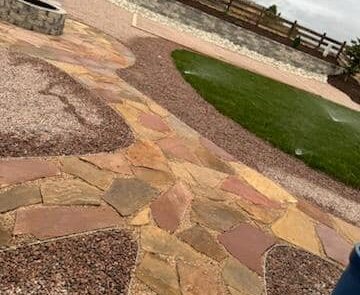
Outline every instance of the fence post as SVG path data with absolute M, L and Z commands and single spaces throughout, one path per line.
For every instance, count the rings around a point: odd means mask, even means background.
M 321 37 L 321 38 L 317 47 L 318 48 L 320 48 L 323 43 L 324 40 L 327 34 L 328 33 L 324 33 Z
M 343 51 L 346 46 L 347 42 L 345 41 L 340 48 L 337 54 L 336 59 L 339 59 L 339 57 Z
M 234 0 L 230 0 L 227 6 L 225 13 L 228 13 L 231 7 L 232 3 Z
M 257 19 L 256 23 L 256 27 L 259 26 L 260 23 L 265 13 L 266 9 L 265 7 L 264 7 L 261 12 L 258 19 Z
M 295 20 L 293 24 L 288 33 L 288 38 L 290 38 L 293 33 L 296 29 L 297 25 L 297 21 Z

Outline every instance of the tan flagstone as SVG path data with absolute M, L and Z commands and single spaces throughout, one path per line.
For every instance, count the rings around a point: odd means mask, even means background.
M 173 175 L 169 172 L 142 167 L 133 167 L 133 170 L 136 177 L 148 183 L 152 186 L 160 190 L 161 191 L 163 191 L 167 189 L 172 185 L 174 184 L 175 180 Z
M 137 226 L 141 226 L 149 224 L 150 220 L 150 208 L 145 208 L 136 215 L 130 222 L 131 225 Z
M 189 172 L 184 164 L 185 163 L 175 162 L 169 162 L 169 165 L 172 171 L 177 179 L 189 184 L 196 184 L 195 180 Z
M 279 218 L 285 213 L 285 210 L 277 210 L 268 208 L 263 206 L 257 205 L 252 204 L 243 200 L 238 200 L 237 203 L 240 207 L 250 215 L 253 219 L 265 224 L 270 224 L 272 223 Z
M 228 174 L 233 174 L 235 173 L 233 168 L 225 162 L 218 157 L 216 156 L 207 149 L 201 146 L 199 146 L 195 151 L 195 153 L 197 157 L 200 161 L 202 165 L 211 169 L 222 172 Z
M 285 203 L 297 203 L 297 199 L 290 194 L 284 189 L 260 173 L 255 170 L 250 168 L 245 165 L 235 162 L 231 162 L 231 164 L 235 169 L 238 175 L 243 178 L 258 191 L 268 198 L 274 201 Z
M 215 187 L 219 185 L 224 179 L 228 177 L 228 174 L 223 173 L 206 167 L 201 167 L 197 165 L 190 163 L 184 163 L 184 166 L 193 177 L 199 184 L 204 186 Z
M 290 243 L 298 246 L 315 254 L 320 255 L 320 247 L 315 228 L 313 221 L 305 214 L 296 208 L 290 207 L 286 213 L 283 217 L 273 224 L 272 230 L 276 236 Z
M 359 243 L 360 241 L 360 228 L 346 222 L 336 217 L 332 216 L 331 217 L 338 232 L 340 232 L 342 236 L 352 243 Z
M 170 115 L 170 113 L 164 108 L 158 104 L 150 100 L 147 103 L 147 104 L 151 111 L 164 118 Z

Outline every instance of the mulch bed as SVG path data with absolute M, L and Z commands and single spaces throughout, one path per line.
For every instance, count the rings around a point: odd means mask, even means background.
M 137 244 L 132 239 L 128 232 L 120 230 L 114 230 L 73 237 L 39 244 L 26 246 L 12 250 L 0 252 L 0 294 L 127 294 L 132 272 L 135 265 L 137 253 Z
M 245 164 L 261 172 L 272 171 L 281 171 L 282 175 L 268 175 L 298 197 L 303 197 L 311 200 L 315 197 L 314 192 L 303 186 L 294 186 L 292 181 L 287 179 L 288 175 L 303 179 L 308 182 L 329 190 L 340 196 L 359 201 L 359 191 L 343 184 L 322 173 L 309 168 L 301 161 L 277 149 L 248 131 L 238 124 L 218 112 L 213 106 L 208 103 L 188 84 L 184 80 L 176 68 L 170 55 L 173 50 L 181 48 L 180 45 L 158 38 L 136 38 L 127 46 L 133 51 L 137 60 L 134 66 L 126 69 L 118 70 L 119 76 L 168 110 L 202 135 L 227 151 Z
M 341 275 L 342 270 L 335 265 L 307 252 L 287 246 L 280 246 L 274 248 L 268 253 L 266 261 L 266 277 L 267 295 L 282 295 L 286 294 L 297 295 L 313 294 L 320 295 L 330 295 Z
M 120 147 L 128 147 L 133 141 L 132 132 L 121 117 L 103 101 L 64 72 L 42 60 L 4 49 L 0 49 L 0 157 L 43 156 L 82 154 L 112 151 Z
M 345 80 L 345 75 L 344 74 L 340 75 L 328 76 L 328 83 L 335 87 L 346 94 L 355 102 L 359 104 L 360 104 L 360 83 L 355 78 L 351 77 L 346 81 Z

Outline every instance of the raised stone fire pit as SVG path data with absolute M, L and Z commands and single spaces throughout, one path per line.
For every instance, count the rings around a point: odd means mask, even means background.
M 66 12 L 57 4 L 53 2 L 44 0 L 0 0 L 0 19 L 21 27 L 38 32 L 51 35 L 61 35 L 63 31 L 66 16 Z

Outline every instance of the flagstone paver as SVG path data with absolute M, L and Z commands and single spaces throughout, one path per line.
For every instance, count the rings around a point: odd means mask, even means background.
M 298 200 L 297 207 L 300 210 L 315 220 L 331 228 L 333 227 L 333 223 L 329 215 L 321 210 L 320 208 L 303 200 Z
M 168 172 L 169 170 L 166 159 L 159 147 L 149 141 L 145 141 L 143 142 L 138 142 L 131 146 L 127 151 L 127 157 L 134 166 L 150 168 L 153 169 Z
M 179 275 L 181 289 L 183 295 L 205 295 L 203 294 L 212 295 L 221 295 L 225 293 L 220 286 L 217 279 L 216 274 L 211 270 L 206 267 L 201 267 L 179 261 L 177 264 L 177 268 Z
M 165 155 L 171 159 L 178 159 L 190 162 L 196 164 L 201 164 L 200 160 L 195 155 L 186 144 L 186 143 L 183 139 L 176 137 L 169 137 L 158 141 L 157 143 L 165 154 Z
M 234 229 L 230 231 L 224 233 L 219 236 L 219 240 L 230 253 L 234 257 L 250 269 L 258 273 L 258 274 L 262 274 L 263 270 L 262 256 L 271 246 L 275 244 L 275 239 L 271 236 L 249 224 L 242 223 Z
M 132 172 L 130 166 L 123 153 L 121 152 L 116 152 L 113 154 L 104 154 L 94 155 L 83 157 L 81 157 L 82 159 L 91 163 L 99 167 L 99 168 L 109 170 L 116 173 L 123 175 L 132 175 Z
M 355 243 L 353 244 L 360 242 L 360 228 L 346 222 L 336 217 L 333 217 L 332 215 L 332 219 L 337 230 L 348 240 L 352 243 Z
M 194 264 L 202 260 L 201 255 L 192 248 L 192 247 L 176 238 L 176 236 L 172 235 L 165 231 L 153 226 L 146 226 L 141 228 L 141 246 L 144 250 L 152 253 L 156 253 L 177 258 L 180 258 L 187 261 L 192 261 Z
M 171 170 L 177 179 L 186 183 L 191 184 L 196 184 L 195 180 L 183 163 L 175 162 L 169 162 L 169 167 L 170 165 Z
M 141 211 L 131 220 L 130 224 L 136 226 L 141 226 L 146 225 L 150 223 L 150 208 L 145 208 L 145 209 Z
M 227 199 L 228 197 L 228 195 L 223 191 L 219 189 L 206 186 L 193 185 L 192 184 L 191 189 L 194 195 L 207 198 L 214 201 L 223 201 Z
M 197 183 L 203 186 L 215 187 L 219 185 L 219 184 L 229 175 L 222 172 L 211 169 L 206 167 L 202 167 L 191 163 L 182 163 L 185 168 L 189 173 L 195 179 Z
M 263 294 L 264 287 L 263 283 L 257 275 L 246 267 L 234 259 L 230 257 L 226 262 L 222 271 L 222 276 L 226 285 L 230 286 L 229 290 L 234 289 L 235 291 L 231 293 L 237 294 L 252 295 L 259 295 Z
M 112 209 L 108 207 L 90 207 L 86 208 L 82 207 L 49 207 L 45 207 L 27 208 L 23 208 L 17 211 L 14 232 L 15 235 L 28 234 L 34 235 L 38 239 L 44 239 L 64 236 L 99 229 L 112 227 L 122 225 L 123 222 L 119 215 Z
M 245 219 L 244 215 L 239 211 L 225 204 L 208 200 L 195 199 L 192 204 L 192 208 L 191 221 L 199 223 L 202 225 L 218 231 L 225 231 L 244 221 Z
M 227 256 L 225 250 L 221 247 L 213 236 L 204 228 L 198 225 L 196 225 L 176 235 L 182 240 L 190 245 L 196 250 L 208 256 L 217 261 L 221 261 Z
M 113 207 L 123 216 L 128 216 L 134 213 L 139 210 L 146 205 L 150 203 L 152 199 L 158 196 L 158 191 L 146 183 L 141 180 L 134 178 L 126 179 L 116 178 L 110 188 L 105 194 L 103 198 L 109 204 Z
M 172 233 L 177 230 L 193 197 L 191 193 L 186 186 L 181 183 L 177 183 L 165 193 L 154 201 L 150 206 L 153 217 L 159 227 Z
M 4 226 L 4 222 L 3 218 L 0 218 L 0 247 L 8 245 L 9 242 L 11 238 L 11 232 Z
M 347 265 L 349 261 L 349 256 L 353 246 L 341 237 L 333 229 L 321 224 L 316 226 L 316 230 L 321 241 L 325 252 L 327 256 L 340 263 L 343 265 Z
M 177 273 L 175 266 L 170 264 L 167 262 L 152 254 L 146 254 L 138 268 L 136 272 L 136 276 L 145 283 L 153 290 L 159 295 L 181 295 L 180 287 L 179 285 Z
M 0 160 L 0 187 L 9 185 L 14 184 L 21 183 L 46 177 L 56 176 L 60 172 L 56 165 L 48 161 L 38 160 L 20 159 L 22 160 Z
M 138 120 L 144 127 L 155 130 L 156 131 L 164 133 L 169 132 L 170 130 L 169 126 L 165 123 L 161 117 L 157 115 L 149 113 L 143 113 L 139 116 Z
M 232 193 L 246 200 L 255 204 L 255 205 L 259 205 L 267 207 L 271 209 L 277 209 L 281 207 L 279 203 L 271 200 L 267 198 L 261 194 L 252 187 L 244 182 L 235 177 L 229 177 L 222 183 L 221 187 L 224 191 Z
M 195 150 L 195 153 L 197 157 L 200 161 L 202 165 L 211 169 L 222 172 L 228 174 L 234 174 L 234 169 L 229 165 L 209 151 L 201 146 Z
M 43 200 L 44 204 L 51 205 L 100 205 L 101 197 L 104 193 L 102 191 L 78 179 L 70 179 L 66 180 L 50 181 L 41 184 L 41 193 Z
M 272 230 L 276 236 L 292 244 L 294 244 L 316 254 L 320 254 L 319 244 L 316 233 L 314 225 L 310 218 L 307 215 L 295 208 L 289 208 L 285 215 L 273 224 Z
M 280 186 L 260 173 L 253 169 L 245 165 L 239 163 L 233 162 L 232 165 L 236 170 L 239 176 L 243 178 L 252 186 L 258 191 L 265 196 L 271 200 L 276 202 L 287 203 L 295 203 L 297 202 L 296 198 L 295 198 L 284 189 Z
M 173 175 L 169 172 L 165 172 L 165 171 L 142 167 L 133 167 L 132 169 L 136 178 L 140 179 L 161 191 L 163 191 L 167 189 L 174 184 L 175 180 Z
M 39 186 L 31 183 L 30 185 L 20 185 L 0 193 L 0 213 L 2 213 L 16 209 L 20 207 L 25 206 L 36 204 L 42 202 Z
M 201 142 L 202 146 L 206 148 L 222 159 L 226 161 L 235 161 L 235 158 L 230 154 L 223 149 L 218 146 L 211 141 L 203 137 L 200 138 L 200 144 Z
M 76 176 L 82 179 L 90 184 L 95 186 L 103 190 L 107 189 L 110 185 L 112 181 L 113 177 L 112 173 L 107 171 L 101 170 L 90 164 L 77 158 L 73 157 L 66 157 L 61 160 L 63 172 Z

